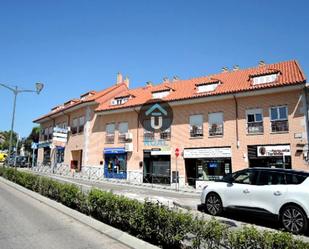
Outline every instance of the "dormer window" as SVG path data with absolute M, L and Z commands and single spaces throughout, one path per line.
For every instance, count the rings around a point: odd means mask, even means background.
M 129 98 L 130 97 L 125 97 L 123 98 L 117 98 L 112 100 L 111 104 L 114 105 L 121 105 L 127 102 Z
M 215 82 L 217 83 L 203 84 L 201 84 L 197 85 L 197 93 L 202 93 L 215 91 L 217 87 L 219 84 L 219 82 Z
M 90 91 L 86 93 L 81 95 L 80 98 L 82 100 L 84 100 L 88 97 L 92 96 L 97 92 L 93 91 Z
M 271 83 L 276 81 L 278 77 L 278 74 L 277 73 L 273 73 L 273 74 L 264 75 L 260 76 L 257 76 L 252 78 L 253 82 L 253 85 L 257 85 Z
M 152 92 L 152 98 L 155 99 L 161 99 L 169 95 L 170 94 L 170 90 L 166 90 L 164 91 Z

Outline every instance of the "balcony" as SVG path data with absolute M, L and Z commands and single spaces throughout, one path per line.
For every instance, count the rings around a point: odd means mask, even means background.
M 198 137 L 203 137 L 203 127 L 193 126 L 191 126 L 190 132 L 190 136 L 191 138 Z
M 247 130 L 248 134 L 259 134 L 264 132 L 263 126 L 263 122 L 251 122 L 247 123 Z
M 145 131 L 144 134 L 144 141 L 153 141 L 155 137 L 155 136 L 154 132 L 149 131 Z
M 168 140 L 168 142 L 171 138 L 171 132 L 169 131 L 164 131 L 160 133 L 160 139 L 163 140 Z
M 124 134 L 119 134 L 118 139 L 118 143 L 125 143 L 126 141 L 126 133 L 122 133 Z
M 106 136 L 105 143 L 108 144 L 113 144 L 115 139 L 115 135 L 113 134 L 107 134 Z
M 271 130 L 273 133 L 282 132 L 288 132 L 289 129 L 288 124 L 288 120 L 274 120 L 276 121 L 271 121 Z
M 212 124 L 212 125 L 209 129 L 209 136 L 222 136 L 223 134 L 223 125 L 221 124 Z

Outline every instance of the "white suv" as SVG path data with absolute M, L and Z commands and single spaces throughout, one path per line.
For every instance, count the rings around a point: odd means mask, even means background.
M 274 215 L 282 224 L 286 230 L 296 234 L 303 233 L 307 230 L 309 217 L 309 173 L 300 171 L 268 168 L 249 168 L 228 175 L 220 181 L 210 183 L 204 187 L 201 197 L 201 201 L 204 206 L 206 211 L 212 215 L 219 215 L 223 210 L 231 208 L 241 210 L 252 211 L 261 215 Z

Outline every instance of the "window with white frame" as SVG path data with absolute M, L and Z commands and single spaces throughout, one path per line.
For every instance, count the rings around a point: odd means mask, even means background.
M 269 83 L 273 82 L 277 80 L 278 74 L 270 74 L 266 75 L 253 77 L 253 85 L 256 85 Z
M 215 90 L 216 90 L 217 87 L 219 83 L 212 83 L 214 84 L 210 84 L 198 85 L 197 87 L 197 91 L 198 93 L 211 92 Z
M 191 115 L 189 120 L 190 124 L 190 137 L 203 137 L 203 115 Z
M 152 98 L 155 99 L 161 99 L 169 95 L 170 94 L 170 90 L 165 90 L 167 91 L 153 92 L 152 94 Z
M 78 118 L 74 118 L 72 122 L 71 131 L 72 134 L 76 134 L 78 131 Z
M 209 113 L 208 116 L 209 132 L 209 136 L 222 136 L 223 134 L 223 126 L 224 128 L 223 121 L 223 112 L 218 112 L 216 113 Z
M 112 100 L 111 103 L 113 105 L 121 105 L 127 102 L 129 99 L 128 97 L 123 97 L 125 98 L 117 98 Z
M 122 122 L 120 123 L 119 124 L 118 128 L 119 132 L 118 141 L 119 143 L 123 143 L 127 140 L 125 139 L 126 137 L 126 133 L 128 133 L 128 122 Z
M 250 134 L 264 133 L 263 126 L 263 113 L 262 109 L 258 108 L 256 109 L 250 109 L 246 110 L 247 126 L 247 133 Z
M 80 116 L 82 117 L 79 117 L 78 129 L 78 133 L 82 133 L 84 130 L 85 121 L 85 117 L 84 116 Z
M 279 106 L 275 107 L 271 107 L 270 110 L 271 128 L 271 132 L 285 132 L 289 130 L 288 123 L 288 111 L 287 106 Z
M 107 144 L 111 144 L 114 143 L 115 135 L 115 124 L 113 123 L 109 123 L 111 124 L 107 124 L 106 127 L 106 142 Z

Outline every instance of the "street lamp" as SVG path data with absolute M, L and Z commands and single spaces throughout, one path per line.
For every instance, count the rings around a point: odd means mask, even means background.
M 13 92 L 14 96 L 13 112 L 12 117 L 11 128 L 10 132 L 9 151 L 8 155 L 9 159 L 10 159 L 11 154 L 12 150 L 13 134 L 14 124 L 15 118 L 16 100 L 17 96 L 19 93 L 28 92 L 34 92 L 38 94 L 41 92 L 44 86 L 44 84 L 39 82 L 35 84 L 35 86 L 36 90 L 31 90 L 19 89 L 17 85 L 13 87 L 0 83 L 0 86 L 4 87 L 8 89 Z M 7 162 L 10 163 L 10 160 Z

